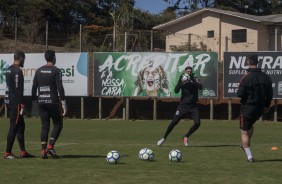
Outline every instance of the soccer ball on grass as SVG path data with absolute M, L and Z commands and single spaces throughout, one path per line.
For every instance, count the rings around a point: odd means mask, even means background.
M 191 80 L 191 79 L 190 75 L 185 73 L 186 74 L 183 74 L 181 78 L 182 82 L 187 82 Z
M 107 155 L 106 159 L 108 163 L 113 164 L 117 164 L 118 163 L 120 159 L 120 155 L 118 151 L 112 150 L 114 151 L 110 151 Z
M 181 161 L 182 157 L 182 155 L 180 151 L 176 149 L 172 150 L 171 150 L 169 154 L 169 160 L 173 162 L 177 162 Z
M 140 150 L 139 153 L 139 159 L 146 161 L 153 161 L 154 159 L 154 154 L 152 150 L 147 148 L 144 148 Z

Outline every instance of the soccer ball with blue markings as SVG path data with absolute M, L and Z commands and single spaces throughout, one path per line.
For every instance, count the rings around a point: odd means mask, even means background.
M 169 160 L 173 162 L 177 162 L 181 161 L 182 157 L 182 155 L 180 151 L 176 149 L 172 150 L 171 150 L 169 154 Z
M 139 151 L 139 156 L 138 154 L 139 158 L 140 159 L 146 161 L 153 161 L 154 159 L 154 154 L 152 150 L 147 148 L 144 148 Z
M 108 163 L 113 164 L 117 164 L 118 163 L 120 159 L 120 155 L 118 151 L 112 150 L 114 151 L 110 151 L 107 155 L 106 159 Z

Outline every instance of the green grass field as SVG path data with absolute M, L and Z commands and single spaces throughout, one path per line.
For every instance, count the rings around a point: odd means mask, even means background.
M 129 121 L 113 120 L 109 121 L 87 120 L 65 120 L 62 133 L 57 143 L 56 149 L 61 158 L 57 160 L 52 159 L 42 160 L 40 156 L 40 120 L 26 118 L 26 146 L 28 151 L 38 156 L 37 158 L 8 160 L 0 159 L 0 184 L 21 183 L 33 184 L 42 183 L 66 184 L 89 183 L 164 183 L 248 183 L 280 183 L 282 179 L 282 146 L 281 137 L 282 123 L 264 122 L 256 122 L 252 147 L 253 155 L 257 162 L 253 163 L 247 163 L 245 154 L 239 149 L 240 133 L 237 121 L 211 121 L 203 120 L 200 128 L 190 139 L 191 147 L 183 147 L 182 136 L 191 125 L 192 121 L 182 121 L 172 132 L 162 147 L 158 147 L 156 143 L 162 136 L 167 126 L 170 121 Z M 8 125 L 8 119 L 0 118 L 0 148 L 2 156 L 5 150 Z M 155 160 L 151 162 L 142 161 L 138 159 L 138 151 L 145 147 L 152 149 L 155 154 Z M 120 164 L 111 165 L 106 162 L 105 155 L 112 150 L 118 150 L 122 156 Z M 169 161 L 168 154 L 171 149 L 178 149 L 182 152 L 183 158 L 181 162 L 175 163 Z M 18 143 L 15 141 L 13 152 L 19 156 Z M 273 146 L 279 147 L 278 151 L 270 151 Z

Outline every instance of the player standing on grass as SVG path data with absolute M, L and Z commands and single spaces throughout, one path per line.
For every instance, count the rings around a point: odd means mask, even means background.
M 56 62 L 56 58 L 54 50 L 45 50 L 45 57 L 47 64 L 41 67 L 36 71 L 33 82 L 32 93 L 32 99 L 35 100 L 37 99 L 38 104 L 39 116 L 40 116 L 42 125 L 41 129 L 41 133 L 42 159 L 48 159 L 47 154 L 49 154 L 54 158 L 59 158 L 54 149 L 54 146 L 61 132 L 63 125 L 63 117 L 67 111 L 64 88 L 62 84 L 62 76 L 60 70 L 55 66 Z M 52 119 L 54 127 L 53 128 L 48 145 L 47 144 L 48 140 L 48 136 L 50 128 L 50 118 Z M 36 95 L 38 91 L 38 96 Z M 59 92 L 60 98 L 58 95 Z
M 263 113 L 267 113 L 269 111 L 269 107 L 273 96 L 272 82 L 270 78 L 267 74 L 263 73 L 261 69 L 257 67 L 258 61 L 258 57 L 255 53 L 247 56 L 247 60 L 249 67 L 248 72 L 241 78 L 237 94 L 238 97 L 241 98 L 240 117 L 240 123 L 241 135 L 242 147 L 246 153 L 248 162 L 254 162 L 254 160 L 250 148 L 250 144 L 253 133 L 253 125 L 259 118 Z
M 198 107 L 196 103 L 197 103 L 198 99 L 198 89 L 202 90 L 202 85 L 197 78 L 193 76 L 192 69 L 193 68 L 189 66 L 185 68 L 185 73 L 181 75 L 177 84 L 175 88 L 175 93 L 177 93 L 181 90 L 182 91 L 181 96 L 181 100 L 176 112 L 164 135 L 162 139 L 160 139 L 157 143 L 158 146 L 161 146 L 175 126 L 179 123 L 180 120 L 184 118 L 187 114 L 191 114 L 191 119 L 193 119 L 194 123 L 187 133 L 183 138 L 184 144 L 186 146 L 188 146 L 188 138 L 199 128 L 200 124 L 200 119 Z
M 14 159 L 15 157 L 13 153 L 12 154 L 12 149 L 16 135 L 20 148 L 20 157 L 25 158 L 36 157 L 26 151 L 25 146 L 24 131 L 25 133 L 25 123 L 23 115 L 24 105 L 23 101 L 24 87 L 24 78 L 23 73 L 21 68 L 24 66 L 25 56 L 24 51 L 15 51 L 14 56 L 14 61 L 13 65 L 9 66 L 6 72 L 6 83 L 7 85 L 5 99 L 5 103 L 10 113 L 9 118 L 10 116 L 10 124 L 9 131 L 7 137 L 7 142 L 6 151 L 4 154 L 4 159 Z

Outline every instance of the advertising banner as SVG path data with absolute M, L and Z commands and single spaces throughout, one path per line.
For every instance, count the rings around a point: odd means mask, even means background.
M 141 52 L 139 53 L 133 52 L 113 53 L 107 52 L 98 52 L 94 54 L 94 96 L 125 96 L 129 97 L 134 96 L 145 96 L 168 97 L 179 97 L 181 93 L 175 94 L 174 89 L 180 76 L 184 71 L 185 67 L 192 66 L 194 75 L 196 77 L 200 80 L 203 85 L 203 90 L 199 90 L 199 97 L 206 98 L 217 98 L 217 70 L 218 60 L 217 53 L 211 52 L 162 53 L 146 52 Z
M 63 84 L 65 91 L 66 96 L 88 96 L 88 53 L 56 53 L 56 66 L 62 71 Z M 24 65 L 24 67 L 22 68 L 24 76 L 24 96 L 31 96 L 31 92 L 35 71 L 40 67 L 46 64 L 46 61 L 44 57 L 44 53 L 27 53 Z M 5 71 L 9 66 L 13 64 L 14 58 L 14 54 L 0 54 L 0 95 L 5 95 L 6 85 L 5 75 Z
M 258 61 L 259 59 L 258 67 L 262 69 L 262 71 L 269 75 L 272 81 L 273 93 L 273 98 L 278 99 L 282 99 L 282 52 L 224 52 L 224 78 L 223 76 L 224 83 L 224 98 L 237 98 L 237 92 L 239 85 L 240 80 L 243 75 L 247 73 L 248 65 L 245 57 L 249 54 L 254 53 L 258 55 Z

